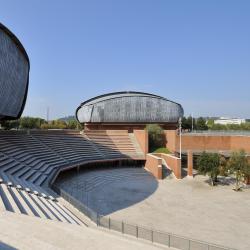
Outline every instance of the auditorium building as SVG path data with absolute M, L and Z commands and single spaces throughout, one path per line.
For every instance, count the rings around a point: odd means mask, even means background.
M 120 92 L 110 93 L 92 98 L 82 103 L 76 110 L 76 116 L 79 122 L 85 125 L 84 126 L 85 130 L 93 130 L 98 129 L 105 130 L 110 129 L 127 130 L 131 132 L 135 129 L 145 129 L 147 124 L 159 124 L 164 129 L 177 129 L 179 118 L 183 116 L 184 111 L 181 105 L 177 103 L 160 96 L 152 94 L 139 92 L 127 91 L 125 92 Z

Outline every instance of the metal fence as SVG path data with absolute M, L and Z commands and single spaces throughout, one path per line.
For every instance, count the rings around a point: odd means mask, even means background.
M 66 200 L 92 220 L 97 226 L 122 233 L 123 234 L 131 236 L 148 241 L 170 247 L 176 248 L 182 250 L 236 250 L 231 248 L 221 246 L 205 242 L 187 238 L 173 234 L 165 232 L 155 230 L 122 221 L 111 219 L 110 217 L 104 216 L 98 214 L 94 211 L 83 204 L 79 201 L 63 190 L 54 185 L 53 184 L 52 188 Z
M 122 233 L 128 235 L 136 237 L 136 238 L 146 240 L 155 243 L 183 250 L 233 250 L 230 248 L 221 246 L 196 240 L 190 239 L 180 236 L 165 232 L 163 232 L 132 224 L 125 222 L 112 219 L 110 217 L 100 216 L 100 214 L 97 218 L 98 220 L 97 225 L 102 227 Z

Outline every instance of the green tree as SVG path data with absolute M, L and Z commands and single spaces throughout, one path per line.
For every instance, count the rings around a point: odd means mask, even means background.
M 1 127 L 6 130 L 14 129 L 18 129 L 20 124 L 20 120 L 4 120 L 6 121 L 1 121 Z
M 67 125 L 65 121 L 59 120 L 53 120 L 48 123 L 43 123 L 41 126 L 42 129 L 66 129 L 67 127 Z
M 155 124 L 149 124 L 151 125 L 147 125 L 146 129 L 147 129 L 149 137 L 149 148 L 150 152 L 152 152 L 159 148 L 167 146 L 166 145 L 165 135 L 164 131 L 159 125 Z
M 209 128 L 212 130 L 227 130 L 227 126 L 226 125 L 218 124 L 214 124 Z
M 210 178 L 210 182 L 213 187 L 216 181 L 217 181 L 217 177 L 219 173 L 220 162 L 220 158 L 219 154 L 215 153 L 211 153 L 203 152 L 198 158 L 197 162 L 199 174 L 200 173 L 204 175 L 208 174 Z
M 182 119 L 182 129 L 189 130 L 189 131 L 192 130 L 192 118 L 193 120 L 193 125 L 195 130 L 195 121 L 190 115 L 188 118 L 184 117 Z
M 228 166 L 227 165 L 227 161 L 224 155 L 223 157 L 221 154 L 220 159 L 220 164 L 219 171 L 219 175 L 224 176 L 228 176 L 229 172 Z
M 214 120 L 212 119 L 208 119 L 207 124 L 208 128 L 211 129 L 214 125 Z
M 45 123 L 45 120 L 40 118 L 32 117 L 21 117 L 20 120 L 20 128 L 23 129 L 39 129 L 41 128 L 41 124 Z
M 247 159 L 246 154 L 244 150 L 240 150 L 240 151 L 233 151 L 228 162 L 228 168 L 232 174 L 233 173 L 235 176 L 236 181 L 235 185 L 235 189 L 233 189 L 237 191 L 241 190 L 240 183 L 244 177 L 245 178 L 248 177 L 250 173 L 249 168 L 249 164 Z
M 208 130 L 208 125 L 207 127 L 206 120 L 204 118 L 200 117 L 199 117 L 196 122 L 196 129 L 199 130 Z
M 246 184 L 250 184 L 250 165 L 248 161 L 248 165 L 247 163 L 243 168 L 243 172 L 242 170 L 244 178 Z

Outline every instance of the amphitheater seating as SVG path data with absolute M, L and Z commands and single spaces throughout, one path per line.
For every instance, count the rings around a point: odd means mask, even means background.
M 138 153 L 136 149 L 129 136 L 129 135 L 128 131 L 124 130 L 92 130 L 90 131 L 86 131 L 85 134 L 90 140 L 94 142 L 101 152 L 105 155 L 113 156 L 122 155 L 136 156 Z
M 60 204 L 54 199 L 38 193 L 36 192 L 28 192 L 20 187 L 16 187 L 11 185 L 7 185 L 0 180 L 0 212 L 8 211 L 13 212 L 20 214 L 24 214 L 32 216 L 64 222 L 81 225 L 83 223 L 65 207 Z
M 62 189 L 69 193 L 73 193 L 74 197 L 77 198 L 78 194 L 81 197 L 82 193 L 78 191 L 81 190 L 84 192 L 91 192 L 97 188 L 102 187 L 110 183 L 110 182 L 119 181 L 126 179 L 130 180 L 132 176 L 133 178 L 146 180 L 147 178 L 151 179 L 153 177 L 146 171 L 144 171 L 140 168 L 130 167 L 130 171 L 128 171 L 128 167 L 124 167 L 122 168 L 112 169 L 112 171 L 108 168 L 102 170 L 94 171 L 88 171 L 85 173 L 77 176 L 71 175 L 70 179 L 69 175 L 61 176 L 57 179 L 56 184 L 58 186 Z M 72 177 L 75 181 L 75 183 L 71 180 Z M 73 191 L 76 190 L 76 192 Z
M 48 189 L 43 187 L 48 187 L 48 183 L 55 172 L 59 169 L 98 160 L 105 160 L 121 158 L 138 158 L 142 157 L 142 153 L 137 150 L 133 144 L 127 131 L 91 131 L 82 134 L 78 131 L 65 131 L 57 130 L 55 131 L 0 131 L 0 174 L 2 178 L 6 183 L 10 182 L 16 185 L 20 185 L 25 188 L 49 195 Z
M 49 188 L 49 184 L 55 173 L 60 169 L 77 166 L 95 161 L 103 161 L 117 159 L 141 159 L 143 156 L 142 152 L 136 147 L 127 131 L 94 131 L 81 134 L 79 131 L 0 131 L 0 211 L 7 211 L 60 221 L 81 224 L 81 222 L 69 211 L 58 202 L 49 198 L 55 193 Z M 96 182 L 97 186 L 106 181 L 106 178 L 99 178 Z M 125 178 L 123 176 L 118 178 Z

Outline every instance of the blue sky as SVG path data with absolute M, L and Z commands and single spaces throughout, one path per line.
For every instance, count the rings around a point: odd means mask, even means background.
M 50 119 L 74 114 L 76 108 L 82 101 L 97 95 L 114 91 L 131 90 L 155 93 L 183 104 L 186 116 L 192 113 L 196 116 L 229 116 L 250 118 L 250 0 L 209 0 L 205 1 L 169 0 L 91 0 L 87 1 L 81 0 L 64 1 L 60 0 L 45 0 L 41 1 L 27 0 L 0 0 L 0 21 L 15 33 L 26 49 L 31 61 L 30 86 L 24 115 L 46 117 L 46 108 L 50 107 Z

